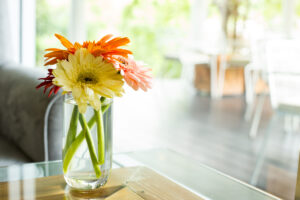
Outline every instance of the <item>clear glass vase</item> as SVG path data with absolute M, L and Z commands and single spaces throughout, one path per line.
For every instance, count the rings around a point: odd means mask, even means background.
M 78 108 L 71 94 L 66 94 L 64 104 L 64 124 L 63 147 L 63 154 L 62 152 L 64 177 L 68 185 L 73 188 L 86 190 L 95 189 L 103 185 L 107 182 L 112 164 L 112 125 L 111 114 L 112 100 L 110 99 L 101 98 L 101 110 L 97 111 L 88 105 L 85 114 L 81 114 L 78 110 Z

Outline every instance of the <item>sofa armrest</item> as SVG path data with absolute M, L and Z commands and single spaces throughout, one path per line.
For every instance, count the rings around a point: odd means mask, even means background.
M 14 142 L 26 155 L 34 161 L 44 161 L 44 140 L 43 136 L 44 120 L 44 115 L 48 104 L 53 97 L 49 98 L 45 95 L 43 93 L 42 89 L 36 91 L 35 87 L 40 83 L 37 78 L 45 77 L 47 73 L 46 70 L 39 68 L 27 68 L 23 66 L 14 65 L 16 66 L 5 66 L 0 69 L 0 130 L 0 134 L 3 135 Z M 62 98 L 61 97 L 54 105 L 49 117 L 48 133 L 49 158 L 52 159 L 59 159 L 61 156 L 61 141 L 63 117 L 63 109 Z

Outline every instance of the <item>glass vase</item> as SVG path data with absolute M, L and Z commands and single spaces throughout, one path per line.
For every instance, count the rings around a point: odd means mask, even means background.
M 84 114 L 80 113 L 77 105 L 71 94 L 66 94 L 64 104 L 64 123 L 63 146 L 63 153 L 62 151 L 64 177 L 68 185 L 73 188 L 85 190 L 95 189 L 103 185 L 107 182 L 112 164 L 112 127 L 111 114 L 112 100 L 110 99 L 101 98 L 101 109 L 98 111 L 94 110 L 89 104 Z

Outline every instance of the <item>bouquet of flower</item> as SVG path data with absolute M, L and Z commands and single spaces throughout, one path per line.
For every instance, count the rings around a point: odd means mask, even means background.
M 102 117 L 111 104 L 102 104 L 108 99 L 118 96 L 120 97 L 124 92 L 123 86 L 125 82 L 136 91 L 140 88 L 145 91 L 151 87 L 151 81 L 152 77 L 149 68 L 145 67 L 143 63 L 135 61 L 131 55 L 131 51 L 119 47 L 126 45 L 131 41 L 126 37 L 114 37 L 111 35 L 106 35 L 98 41 L 86 41 L 81 44 L 77 42 L 73 44 L 61 35 L 55 34 L 55 35 L 66 49 L 50 48 L 45 50 L 49 52 L 44 55 L 45 59 L 45 66 L 57 65 L 48 69 L 48 76 L 40 79 L 43 82 L 36 87 L 39 88 L 44 87 L 44 93 L 49 89 L 49 95 L 56 94 L 61 89 L 63 90 L 62 94 L 72 94 L 76 105 L 73 110 L 63 150 L 63 170 L 66 172 L 73 156 L 82 142 L 86 140 L 89 152 L 95 173 L 98 178 L 101 174 L 99 167 L 104 161 L 104 133 Z M 97 123 L 97 129 L 98 157 L 95 149 L 90 130 Z M 94 110 L 94 116 L 87 122 L 84 115 L 89 104 Z M 77 125 L 78 121 L 83 130 L 77 135 Z

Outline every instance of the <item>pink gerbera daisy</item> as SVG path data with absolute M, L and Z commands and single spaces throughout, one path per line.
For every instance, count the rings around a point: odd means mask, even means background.
M 151 81 L 152 77 L 151 73 L 151 69 L 144 66 L 144 64 L 140 62 L 137 62 L 131 58 L 130 57 L 126 58 L 122 57 L 118 57 L 119 62 L 116 67 L 121 71 L 123 72 L 124 78 L 127 84 L 135 90 L 138 90 L 140 87 L 143 91 L 147 91 L 147 89 L 151 89 Z

